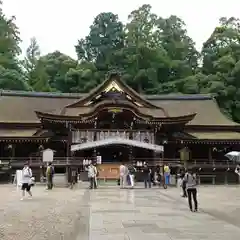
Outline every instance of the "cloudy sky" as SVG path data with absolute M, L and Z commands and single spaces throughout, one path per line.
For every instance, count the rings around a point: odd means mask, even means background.
M 146 3 L 152 5 L 154 12 L 162 17 L 166 17 L 172 14 L 181 17 L 187 25 L 187 29 L 189 34 L 197 44 L 197 48 L 200 49 L 202 44 L 208 37 L 218 22 L 218 19 L 223 16 L 229 17 L 233 16 L 240 17 L 240 0 L 234 0 L 223 1 L 211 0 L 147 0 L 98 0 L 92 1 L 70 0 L 3 0 L 4 4 L 3 7 L 4 13 L 8 16 L 15 15 L 17 19 L 16 23 L 20 29 L 21 35 L 23 52 L 29 44 L 30 37 L 36 37 L 40 46 L 42 54 L 58 50 L 75 58 L 76 56 L 74 46 L 78 40 L 88 34 L 89 28 L 95 16 L 101 12 L 112 12 L 119 15 L 121 21 L 126 22 L 128 14 L 135 9 Z

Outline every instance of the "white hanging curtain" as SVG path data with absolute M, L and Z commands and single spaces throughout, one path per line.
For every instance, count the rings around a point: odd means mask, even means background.
M 72 145 L 71 147 L 71 151 L 76 151 L 80 150 L 89 149 L 97 147 L 105 146 L 110 145 L 127 145 L 136 147 L 143 148 L 151 150 L 158 152 L 163 152 L 164 150 L 163 146 L 159 145 L 142 142 L 134 140 L 133 140 L 117 137 L 113 138 L 110 138 L 97 141 L 89 142 L 88 142 L 81 144 Z

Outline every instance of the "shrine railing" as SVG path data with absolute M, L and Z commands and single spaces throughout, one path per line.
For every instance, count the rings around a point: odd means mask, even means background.
M 185 163 L 185 165 L 186 166 L 190 167 L 207 168 L 226 168 L 230 167 L 232 168 L 236 166 L 236 163 L 229 161 L 225 159 L 219 160 L 213 160 L 209 161 L 208 159 L 195 159 Z M 1 167 L 6 166 L 19 167 L 25 165 L 23 164 L 27 162 L 32 166 L 41 166 L 45 164 L 42 162 L 42 158 L 36 158 L 22 157 L 10 158 L 2 157 L 4 158 L 0 158 L 0 165 Z M 168 164 L 173 167 L 182 166 L 184 165 L 184 164 L 179 158 L 163 158 L 165 159 L 157 158 L 132 158 L 130 162 L 134 162 L 137 166 L 140 163 L 141 166 L 144 162 L 146 162 L 150 165 L 159 165 Z M 62 157 L 55 157 L 53 161 L 53 165 L 57 166 L 72 165 L 82 166 L 83 164 L 83 160 L 86 158 L 80 157 L 68 157 L 70 158 Z M 94 160 L 90 158 L 89 158 L 89 160 Z M 114 163 L 118 163 L 116 162 L 114 161 Z

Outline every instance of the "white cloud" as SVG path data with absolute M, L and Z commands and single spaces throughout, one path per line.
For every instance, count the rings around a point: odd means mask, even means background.
M 181 17 L 187 25 L 187 29 L 189 34 L 197 44 L 197 48 L 200 49 L 203 42 L 207 39 L 218 22 L 219 18 L 224 16 L 229 17 L 234 16 L 239 17 L 240 1 L 238 0 L 219 1 L 215 0 L 185 0 L 181 1 L 177 0 L 169 0 L 165 1 L 155 0 L 150 0 L 146 1 L 140 0 L 122 1 L 104 0 L 100 1 L 60 0 L 4 0 L 3 10 L 7 16 L 15 15 L 17 19 L 16 21 L 21 33 L 23 51 L 25 51 L 31 37 L 35 36 L 40 44 L 42 55 L 55 50 L 59 50 L 74 57 L 76 56 L 74 46 L 80 38 L 88 34 L 89 28 L 95 16 L 101 12 L 110 11 L 119 15 L 120 20 L 125 22 L 129 13 L 143 4 L 147 3 L 152 5 L 154 12 L 161 16 L 166 17 L 172 14 Z

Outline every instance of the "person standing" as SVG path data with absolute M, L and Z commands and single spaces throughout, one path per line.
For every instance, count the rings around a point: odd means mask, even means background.
M 27 162 L 26 164 L 25 162 L 24 167 L 22 171 L 22 189 L 21 187 L 22 193 L 22 197 L 21 199 L 22 201 L 25 196 L 25 191 L 30 195 L 28 196 L 32 197 L 31 189 L 32 181 L 32 171 Z
M 149 188 L 151 188 L 151 175 L 150 177 L 151 173 L 151 170 L 148 166 L 146 162 L 144 162 L 143 171 L 144 185 L 146 189 L 148 185 Z
M 120 188 L 125 188 L 127 180 L 128 170 L 124 163 L 123 162 L 120 166 L 119 170 L 120 178 Z
M 47 185 L 47 189 L 50 190 L 52 190 L 53 186 L 53 181 L 54 171 L 54 167 L 53 167 L 51 162 L 49 162 L 48 165 L 46 172 Z
M 170 183 L 170 168 L 168 164 L 167 163 L 164 167 L 164 185 L 165 183 L 164 188 L 168 188 L 167 187 Z
M 186 173 L 184 177 L 184 181 L 186 181 L 186 185 L 187 191 L 188 200 L 190 211 L 193 211 L 192 200 L 193 198 L 194 206 L 194 211 L 197 212 L 198 210 L 197 192 L 197 177 L 195 173 L 193 173 L 192 169 L 189 169 Z
M 89 188 L 92 189 L 96 189 L 97 187 L 96 180 L 97 174 L 97 170 L 95 166 L 91 163 L 90 164 L 88 168 L 88 176 L 90 183 L 90 184 Z
M 240 165 L 238 164 L 235 169 L 235 172 L 238 176 L 238 183 L 240 183 Z
M 181 183 L 182 193 L 182 197 L 186 198 L 187 196 L 186 182 L 184 176 L 185 178 L 185 169 L 183 170 L 181 170 L 180 175 Z
M 74 186 L 77 182 L 77 169 L 73 167 L 72 169 L 71 167 L 71 176 L 70 187 L 72 190 Z
M 135 181 L 135 177 L 136 169 L 133 165 L 129 165 L 128 169 L 129 173 L 130 183 L 131 188 L 134 188 L 135 183 L 134 179 Z

